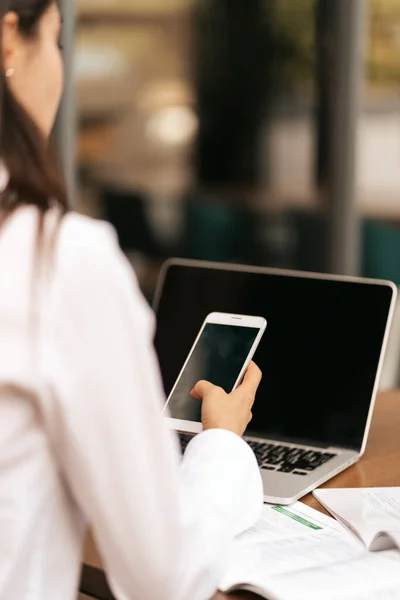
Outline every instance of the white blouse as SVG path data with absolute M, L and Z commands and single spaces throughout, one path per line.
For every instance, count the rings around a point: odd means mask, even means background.
M 152 342 L 154 319 L 140 292 L 129 265 L 119 249 L 112 227 L 75 214 L 67 215 L 54 236 L 54 215 L 47 215 L 42 243 L 37 247 L 38 212 L 32 206 L 19 209 L 0 229 L 0 600 L 76 600 L 84 535 L 88 525 L 92 528 L 115 596 L 121 600 L 204 600 L 212 596 L 225 567 L 232 537 L 252 525 L 261 511 L 263 496 L 260 476 L 253 453 L 244 441 L 229 431 L 209 430 L 197 436 L 189 445 L 181 461 L 176 435 L 167 428 L 161 413 L 164 398 Z

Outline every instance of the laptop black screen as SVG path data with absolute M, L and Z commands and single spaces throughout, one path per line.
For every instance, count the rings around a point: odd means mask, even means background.
M 253 418 L 248 431 L 284 440 L 303 441 L 360 449 L 362 442 L 393 293 L 391 286 L 302 277 L 177 265 L 168 268 L 157 312 L 157 329 L 155 343 L 159 359 L 166 393 L 170 392 L 205 317 L 214 311 L 262 316 L 267 319 L 268 326 L 254 359 L 264 373 L 253 411 Z

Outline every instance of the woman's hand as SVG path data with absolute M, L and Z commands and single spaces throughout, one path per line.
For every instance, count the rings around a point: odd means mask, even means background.
M 262 373 L 255 363 L 251 362 L 248 368 L 242 383 L 236 390 L 228 395 L 223 389 L 205 381 L 199 381 L 190 393 L 192 398 L 202 400 L 202 418 L 203 430 L 219 428 L 228 430 L 242 436 L 252 418 L 252 414 L 251 410 L 255 400 L 255 396 L 262 377 Z

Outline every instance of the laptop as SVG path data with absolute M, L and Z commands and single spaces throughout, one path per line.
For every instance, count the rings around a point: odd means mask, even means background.
M 213 311 L 230 313 L 261 315 L 269 324 L 253 359 L 264 373 L 253 409 L 253 417 L 244 437 L 255 453 L 262 475 L 265 503 L 290 504 L 356 462 L 365 450 L 371 419 L 397 294 L 397 287 L 391 282 L 212 263 L 179 259 L 174 259 L 165 264 L 160 275 L 154 301 L 157 320 L 155 343 L 166 394 L 170 392 L 206 316 Z M 199 426 L 183 428 L 172 407 L 167 407 L 170 425 L 179 432 L 183 451 Z M 198 411 L 194 411 L 193 421 L 198 420 Z

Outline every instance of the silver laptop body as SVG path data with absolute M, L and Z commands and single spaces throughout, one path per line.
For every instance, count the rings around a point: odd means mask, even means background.
M 307 297 L 308 284 L 314 302 L 316 293 L 314 286 L 322 286 L 323 293 L 329 298 L 329 286 L 332 285 L 332 294 L 338 293 L 338 303 L 342 302 L 344 314 L 346 310 L 346 295 L 349 284 L 356 284 L 352 288 L 357 295 L 355 306 L 364 298 L 367 304 L 370 295 L 376 304 L 379 315 L 369 314 L 370 319 L 380 319 L 375 347 L 372 359 L 365 360 L 370 386 L 362 401 L 365 410 L 355 427 L 360 432 L 358 444 L 349 446 L 324 443 L 318 429 L 304 440 L 302 430 L 296 431 L 296 423 L 292 423 L 289 435 L 274 436 L 260 430 L 259 425 L 257 433 L 250 431 L 244 438 L 255 451 L 263 480 L 265 502 L 285 505 L 292 503 L 356 462 L 365 449 L 396 300 L 397 288 L 390 282 L 251 267 L 202 262 L 180 259 L 174 259 L 165 264 L 160 275 L 154 301 L 154 306 L 158 319 L 156 344 L 163 376 L 169 368 L 169 388 L 179 372 L 178 362 L 171 370 L 166 350 L 168 327 L 175 318 L 174 309 L 182 314 L 180 307 L 187 306 L 188 316 L 193 302 L 193 311 L 202 312 L 198 302 L 206 304 L 211 301 L 205 293 L 204 300 L 191 296 L 188 290 L 197 288 L 195 278 L 201 278 L 203 283 L 210 277 L 210 295 L 214 295 L 219 281 L 225 277 L 227 282 L 232 281 L 232 290 L 236 289 L 235 279 L 257 276 L 257 281 L 262 283 L 261 277 L 267 278 L 271 297 L 276 287 L 290 285 L 294 303 L 296 300 L 296 284 L 299 289 L 299 297 Z M 198 422 L 182 425 L 182 421 L 169 414 L 168 421 L 172 428 L 183 434 L 183 446 L 202 428 Z M 317 395 L 313 390 L 314 404 L 319 393 L 321 405 L 325 402 L 332 381 L 323 381 Z M 272 324 L 268 306 L 268 293 L 264 303 L 269 327 L 265 335 L 266 343 L 273 344 L 273 340 L 268 340 Z M 268 430 L 268 402 L 274 402 L 274 397 L 262 399 L 258 396 L 255 403 L 265 402 L 267 406 L 265 416 L 266 426 Z M 274 408 L 277 418 L 290 408 L 284 405 L 279 409 Z M 216 310 L 224 310 L 223 302 L 216 298 Z M 286 377 L 292 377 L 292 366 L 288 361 Z M 359 366 L 360 382 L 365 375 L 364 365 Z M 365 341 L 368 339 L 369 323 L 365 322 Z M 303 404 L 307 404 L 307 394 L 302 388 Z M 340 425 L 333 424 L 331 430 L 340 432 Z M 265 365 L 261 364 L 265 379 L 268 375 Z M 367 351 L 367 344 L 362 342 L 363 353 Z M 174 348 L 173 340 L 168 340 L 169 348 Z M 324 353 L 324 338 L 319 352 Z M 343 394 L 345 394 L 346 378 L 343 380 Z M 275 331 L 276 339 L 280 341 L 279 331 Z M 342 429 L 346 429 L 346 417 L 341 416 L 345 425 Z M 249 311 L 248 307 L 244 306 L 242 312 Z M 307 385 L 313 386 L 312 377 Z M 207 312 L 209 306 L 205 306 L 203 312 Z M 187 298 L 182 297 L 187 289 Z M 185 344 L 188 352 L 191 345 Z M 290 331 L 287 340 L 290 345 Z M 326 429 L 330 427 L 328 418 Z M 275 299 L 276 307 L 280 303 Z M 181 356 L 185 353 L 182 347 Z M 354 380 L 357 386 L 357 375 Z M 355 363 L 359 360 L 354 356 Z M 329 338 L 325 343 L 329 345 Z

